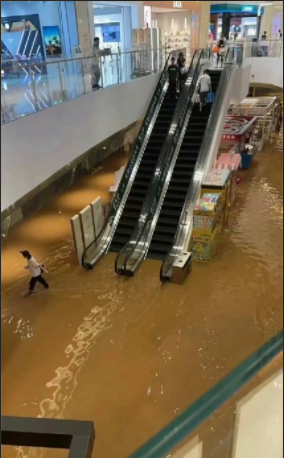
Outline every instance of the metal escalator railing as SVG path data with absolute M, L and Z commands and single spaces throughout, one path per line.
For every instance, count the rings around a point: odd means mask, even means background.
M 143 121 L 131 158 L 126 167 L 117 191 L 113 200 L 109 214 L 100 232 L 95 239 L 85 250 L 82 257 L 82 264 L 85 269 L 92 269 L 105 253 L 108 249 L 120 218 L 121 214 L 135 177 L 158 114 L 168 87 L 167 74 L 168 64 L 170 55 L 169 53 L 165 65 Z
M 213 105 L 208 121 L 207 126 L 194 172 L 193 178 L 189 187 L 186 199 L 182 210 L 180 219 L 174 239 L 173 245 L 162 265 L 160 271 L 160 278 L 161 282 L 167 282 L 171 281 L 173 269 L 173 265 L 176 259 L 186 248 L 192 227 L 193 210 L 197 202 L 200 192 L 202 181 L 204 177 L 205 168 L 214 140 L 214 135 L 220 121 L 220 115 L 222 111 L 226 92 L 230 88 L 230 84 L 235 67 L 232 63 L 232 52 L 234 51 L 229 50 L 227 56 L 227 62 L 222 73 Z
M 138 222 L 129 242 L 117 256 L 115 264 L 115 270 L 117 274 L 132 276 L 145 257 L 149 247 L 149 241 L 155 228 L 156 222 L 157 208 L 161 206 L 165 192 L 165 188 L 169 182 L 171 174 L 169 172 L 172 168 L 172 164 L 175 162 L 180 146 L 192 109 L 193 105 L 192 101 L 195 97 L 198 79 L 202 68 L 210 61 L 210 50 L 197 50 L 194 55 L 187 77 L 185 87 L 180 96 L 173 118 L 171 128 L 166 138 L 162 147 L 158 163 L 156 167 L 151 186 L 148 191 Z

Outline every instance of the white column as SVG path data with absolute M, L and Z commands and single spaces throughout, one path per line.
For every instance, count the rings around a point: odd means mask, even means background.
M 209 33 L 210 15 L 210 9 L 211 3 L 206 1 L 203 1 L 199 3 L 201 3 L 200 18 L 200 26 L 199 47 L 202 48 L 206 48 L 207 46 L 207 42 Z
M 81 46 L 84 55 L 88 55 L 90 54 L 94 36 L 93 3 L 92 1 L 75 1 L 75 5 L 77 18 L 78 31 L 79 39 L 79 43 Z
M 267 32 L 267 36 L 269 39 L 272 38 L 272 29 L 274 13 L 274 6 L 266 6 L 265 9 L 264 13 L 261 19 L 261 26 L 260 33 L 260 37 L 262 36 L 264 32 Z

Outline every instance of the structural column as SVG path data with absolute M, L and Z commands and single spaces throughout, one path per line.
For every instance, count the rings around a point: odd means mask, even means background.
M 223 34 L 224 38 L 229 39 L 230 28 L 230 24 L 231 14 L 229 13 L 223 13 L 222 16 L 222 36 Z
M 210 17 L 210 9 L 211 5 L 210 2 L 204 1 L 201 2 L 200 19 L 200 28 L 199 47 L 202 48 L 206 48 L 207 46 L 207 42 L 209 33 Z
M 94 34 L 94 19 L 93 6 L 93 2 L 89 1 L 75 1 L 75 6 L 76 10 L 78 33 L 79 39 L 79 43 L 81 46 L 82 51 L 84 55 L 90 55 L 93 42 Z
M 278 29 L 276 32 L 276 36 L 274 37 L 273 28 L 273 22 L 275 10 L 275 6 L 266 6 L 264 12 L 264 13 L 261 19 L 260 36 L 265 32 L 267 32 L 267 35 L 269 39 L 271 38 L 278 38 L 277 35 L 278 30 L 281 29 L 281 28 L 280 24 Z

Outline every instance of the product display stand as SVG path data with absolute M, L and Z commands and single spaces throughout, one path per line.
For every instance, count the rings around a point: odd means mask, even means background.
M 191 44 L 190 34 L 186 31 L 181 31 L 179 32 L 165 33 L 165 41 L 164 45 L 168 52 L 172 52 L 176 51 L 177 52 L 181 51 L 183 52 L 185 57 L 189 57 L 190 55 L 190 42 Z
M 230 206 L 230 199 L 231 189 L 230 191 L 231 183 L 231 170 L 222 170 L 212 169 L 207 175 L 203 181 L 201 191 L 201 195 L 208 193 L 221 193 L 221 202 L 222 214 L 220 224 L 220 230 L 221 232 L 228 219 Z

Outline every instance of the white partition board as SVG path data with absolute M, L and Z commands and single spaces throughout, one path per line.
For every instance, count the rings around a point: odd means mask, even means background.
M 93 219 L 93 214 L 92 210 L 91 205 L 89 205 L 86 207 L 79 213 L 82 230 L 84 246 L 86 248 L 91 244 L 92 244 L 95 239 L 95 233 Z
M 79 263 L 79 265 L 82 265 L 82 257 L 84 250 L 83 238 L 80 220 L 78 214 L 71 219 L 71 226 L 74 244 L 75 251 L 76 251 Z
M 103 209 L 102 200 L 99 196 L 98 198 L 94 200 L 91 204 L 93 214 L 93 218 L 95 231 L 96 238 L 99 235 L 104 224 L 104 214 Z

